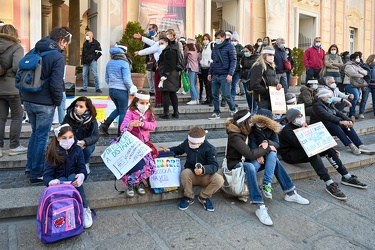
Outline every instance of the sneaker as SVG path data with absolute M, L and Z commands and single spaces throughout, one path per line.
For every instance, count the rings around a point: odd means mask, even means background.
M 81 89 L 77 92 L 87 92 L 87 90 L 85 89 Z
M 43 183 L 43 177 L 39 177 L 34 179 L 29 179 L 30 184 L 38 184 Z
M 326 186 L 326 191 L 332 196 L 337 199 L 342 200 L 346 200 L 347 198 L 345 194 L 340 190 L 337 183 L 335 182 L 333 183 L 328 186 Z
M 0 157 L 3 157 L 3 150 L 4 149 L 0 148 Z
M 146 193 L 146 192 L 142 183 L 138 185 L 137 191 L 139 195 L 145 195 Z
M 192 100 L 188 102 L 187 105 L 198 105 L 199 104 L 199 100 Z
M 268 184 L 263 184 L 261 188 L 262 192 L 265 197 L 265 198 L 272 199 L 272 188 L 270 183 Z
M 264 206 L 266 205 L 260 205 L 260 207 L 255 211 L 256 215 L 262 224 L 270 226 L 271 225 L 273 225 L 273 223 L 269 215 L 266 207 Z
M 294 194 L 290 196 L 286 194 L 285 195 L 284 200 L 290 202 L 294 202 L 300 204 L 305 205 L 309 204 L 309 200 L 306 199 L 301 196 L 297 193 L 298 192 L 294 190 Z
M 346 177 L 342 177 L 341 182 L 341 184 L 354 187 L 362 189 L 367 189 L 367 184 L 362 183 L 359 181 L 357 176 L 353 175 L 352 174 L 351 178 L 347 179 L 344 178 Z
M 182 95 L 186 95 L 187 93 L 183 90 L 181 93 Z
M 364 119 L 365 118 L 363 114 L 359 114 L 359 119 Z
M 12 149 L 9 150 L 9 155 L 12 156 L 22 154 L 27 153 L 27 151 L 28 149 L 20 145 L 16 148 Z
M 223 98 L 221 101 L 221 107 L 225 107 L 226 106 L 226 102 Z
M 204 198 L 200 196 L 198 196 L 198 199 L 205 209 L 206 210 L 212 212 L 215 210 L 213 205 L 212 204 L 212 203 L 209 198 Z
M 236 112 L 237 114 L 238 110 L 236 107 L 234 111 L 230 111 L 230 116 L 233 117 Z
M 132 186 L 128 186 L 127 190 L 126 191 L 126 196 L 129 197 L 134 197 L 135 193 L 134 191 L 134 187 Z
M 98 93 L 102 93 L 102 90 L 100 89 L 96 89 L 97 94 Z
M 239 196 L 238 199 L 239 200 L 246 203 L 247 202 L 249 197 L 247 196 Z
M 91 227 L 93 223 L 91 210 L 88 206 L 87 208 L 84 208 L 84 220 L 83 225 L 84 223 L 84 228 L 86 229 Z
M 214 113 L 207 119 L 211 120 L 220 119 L 220 114 L 216 113 Z
M 178 208 L 181 210 L 185 210 L 190 206 L 188 205 L 192 205 L 194 203 L 194 199 L 192 198 L 184 197 L 178 205 Z
M 87 173 L 88 176 L 91 172 L 90 169 L 89 165 L 90 167 L 90 163 L 86 163 L 85 165 Z
M 349 147 L 351 151 L 354 155 L 358 155 L 362 153 L 361 152 L 354 144 L 350 144 Z

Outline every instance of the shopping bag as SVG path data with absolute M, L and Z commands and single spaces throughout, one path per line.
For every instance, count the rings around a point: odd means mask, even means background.
M 227 166 L 227 161 L 225 157 L 222 164 L 222 170 L 223 174 L 224 182 L 223 186 L 221 188 L 224 192 L 232 196 L 238 197 L 247 196 L 249 193 L 246 183 L 246 181 L 244 169 L 242 164 L 241 163 L 241 167 L 230 170 L 229 170 Z
M 183 86 L 185 92 L 188 92 L 190 89 L 190 83 L 188 74 L 184 71 L 181 73 L 181 77 Z

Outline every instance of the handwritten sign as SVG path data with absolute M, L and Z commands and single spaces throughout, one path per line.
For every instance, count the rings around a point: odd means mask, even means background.
M 150 182 L 151 188 L 177 187 L 180 186 L 180 176 L 181 170 L 180 163 L 180 159 L 176 158 L 156 158 L 155 161 L 156 166 L 156 170 L 154 174 L 150 177 Z
M 297 137 L 297 138 L 305 151 L 308 157 L 310 157 L 322 152 L 337 145 L 336 141 L 335 141 L 326 128 L 322 122 L 318 122 L 303 128 L 296 129 L 293 131 Z
M 269 88 L 270 98 L 272 113 L 275 114 L 285 114 L 286 112 L 286 105 L 284 89 L 282 88 L 279 90 L 276 89 L 276 87 L 270 86 Z
M 129 132 L 125 132 L 122 136 L 118 143 L 114 144 L 110 146 L 105 150 L 101 156 L 106 166 L 110 169 L 117 179 L 119 179 L 135 166 L 143 157 L 151 151 L 151 149 L 136 137 Z
M 303 103 L 301 104 L 291 105 L 287 105 L 287 110 L 291 109 L 292 108 L 300 111 L 303 116 L 302 115 L 303 122 L 306 122 L 305 117 L 305 108 Z

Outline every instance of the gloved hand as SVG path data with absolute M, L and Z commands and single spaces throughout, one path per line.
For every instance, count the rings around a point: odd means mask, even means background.
M 130 95 L 135 95 L 137 92 L 137 87 L 133 85 L 130 89 L 129 92 Z
M 48 185 L 51 186 L 60 184 L 60 180 L 56 179 L 52 180 L 51 180 Z
M 160 81 L 163 81 L 167 79 L 167 77 L 166 76 L 162 76 L 160 79 Z
M 75 182 L 77 183 L 77 187 L 79 187 L 83 184 L 84 178 L 85 177 L 83 173 L 79 173 L 81 174 L 78 174 L 74 177 L 76 177 L 76 181 Z

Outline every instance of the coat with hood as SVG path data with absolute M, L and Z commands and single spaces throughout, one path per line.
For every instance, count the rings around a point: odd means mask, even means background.
M 18 64 L 24 55 L 24 50 L 20 43 L 20 41 L 16 38 L 7 34 L 0 33 L 0 64 L 6 71 L 4 75 L 0 77 L 0 84 L 1 86 L 0 91 L 0 95 L 4 95 L 8 96 L 15 95 L 19 96 L 19 90 L 15 86 L 15 76 L 17 72 L 18 68 Z
M 232 169 L 232 168 L 241 161 L 243 155 L 247 161 L 255 160 L 262 156 L 267 155 L 271 150 L 269 146 L 266 150 L 260 147 L 255 149 L 251 149 L 248 144 L 252 144 L 250 140 L 246 145 L 246 135 L 242 134 L 240 128 L 236 125 L 234 123 L 233 119 L 228 119 L 225 124 L 228 135 L 227 148 L 226 156 L 228 169 Z
M 300 90 L 300 94 L 297 99 L 297 103 L 300 104 L 304 103 L 303 104 L 305 105 L 305 108 L 308 107 L 312 106 L 317 92 L 316 90 L 312 90 L 310 87 L 303 85 L 305 86 L 301 86 Z
M 279 133 L 281 129 L 279 124 L 275 121 L 263 115 L 255 115 L 252 117 L 252 121 L 253 125 L 251 133 L 249 135 L 250 149 L 254 149 L 258 148 L 261 143 L 265 140 L 268 141 L 269 145 L 274 147 L 277 148 L 279 147 L 279 143 L 278 134 Z M 261 128 L 256 125 L 258 124 L 263 124 L 266 126 L 263 128 Z
M 266 68 L 264 68 L 262 64 L 257 62 L 252 67 L 252 69 L 250 79 L 250 89 L 254 91 L 255 93 L 256 94 L 260 96 L 260 100 L 270 100 L 269 90 L 269 86 L 273 86 L 276 87 L 278 83 L 278 81 L 276 77 L 276 72 L 275 68 L 268 63 L 266 61 L 265 64 Z M 259 101 L 259 98 L 255 99 Z
M 129 91 L 133 84 L 131 77 L 130 62 L 121 48 L 117 47 L 110 48 L 110 52 L 112 59 L 107 63 L 106 67 L 105 80 L 109 88 Z
M 86 180 L 87 174 L 85 164 L 84 155 L 82 150 L 80 146 L 77 146 L 76 141 L 68 151 L 59 146 L 57 147 L 58 155 L 65 155 L 65 162 L 58 166 L 54 166 L 46 161 L 44 168 L 43 181 L 44 185 L 48 186 L 50 181 L 56 179 L 63 177 L 67 177 L 72 174 L 76 174 L 83 173 Z
M 362 78 L 367 75 L 367 71 L 354 61 L 349 61 L 345 64 L 344 73 L 345 71 L 345 76 L 343 82 L 344 86 L 346 84 L 350 84 L 350 77 L 355 77 Z
M 326 103 L 319 98 L 315 101 L 313 105 L 313 109 L 312 113 L 310 117 L 310 122 L 311 124 L 319 122 L 323 122 L 323 124 L 328 123 L 332 123 L 338 125 L 340 121 L 350 121 L 352 120 L 343 113 L 336 108 L 333 103 L 330 104 Z
M 216 156 L 216 150 L 214 146 L 210 144 L 206 139 L 203 143 L 198 149 L 193 149 L 189 147 L 188 138 L 182 143 L 175 147 L 171 147 L 170 150 L 172 152 L 176 155 L 181 155 L 186 153 L 186 157 L 185 168 L 189 169 L 194 172 L 196 162 L 197 163 L 201 163 L 203 166 L 203 174 L 208 174 L 212 175 L 218 171 L 219 167 Z
M 93 41 L 91 42 L 90 43 L 87 39 L 83 44 L 81 62 L 82 65 L 88 64 L 92 62 L 93 61 L 97 61 L 100 57 L 102 54 L 101 50 L 102 51 L 100 43 L 95 39 L 93 37 Z
M 176 68 L 178 60 L 178 56 L 179 46 L 176 41 L 170 41 L 170 44 L 164 49 L 160 55 L 158 63 L 158 67 L 159 73 L 161 77 L 167 77 L 167 79 L 163 81 L 163 86 L 158 91 L 165 92 L 177 92 L 180 87 L 180 75 Z
M 42 105 L 51 106 L 60 106 L 62 99 L 64 88 L 64 80 L 65 58 L 60 47 L 57 42 L 53 40 L 48 37 L 45 37 L 36 43 L 35 48 L 37 51 L 42 52 L 53 50 L 57 53 L 50 53 L 44 56 L 42 62 L 42 73 L 41 80 L 48 78 L 50 79 L 43 84 L 41 91 L 34 93 L 23 91 L 21 96 L 22 100 L 28 102 Z

